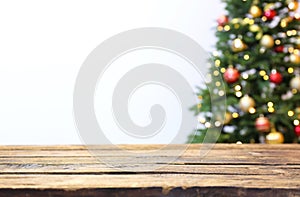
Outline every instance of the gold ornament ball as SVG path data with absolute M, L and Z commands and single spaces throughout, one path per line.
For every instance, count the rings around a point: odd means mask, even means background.
M 296 11 L 298 9 L 299 5 L 297 1 L 293 1 L 289 3 L 288 2 L 288 7 L 290 11 Z
M 280 132 L 274 131 L 276 132 L 273 132 L 269 133 L 266 137 L 266 143 L 269 144 L 282 144 L 284 141 L 284 137 L 282 133 Z
M 246 49 L 246 45 L 245 44 L 241 39 L 238 38 L 234 40 L 232 44 L 232 48 L 233 52 L 240 52 Z
M 261 45 L 267 48 L 272 48 L 274 45 L 274 40 L 272 36 L 268 35 L 265 35 L 261 38 L 260 43 Z
M 224 122 L 224 124 L 229 124 L 232 119 L 232 117 L 231 113 L 227 112 L 226 111 Z
M 252 32 L 257 32 L 261 31 L 261 28 L 258 26 L 260 25 L 254 24 L 249 26 L 249 30 Z
M 249 112 L 249 109 L 255 107 L 255 103 L 254 99 L 247 95 L 246 95 L 240 99 L 239 106 L 241 110 L 245 112 Z
M 300 48 L 300 37 L 297 37 L 295 43 L 298 48 Z
M 292 89 L 296 89 L 296 90 L 300 91 L 300 76 L 297 76 L 293 78 L 290 82 L 290 86 Z
M 300 64 L 300 55 L 298 54 L 291 54 L 290 57 L 290 61 L 295 64 Z
M 259 7 L 254 5 L 253 7 L 252 5 L 249 11 L 249 12 L 252 16 L 253 18 L 257 18 L 261 16 L 262 15 L 262 11 Z
M 274 9 L 275 8 L 275 4 L 274 3 L 270 3 L 268 4 L 264 7 L 264 11 L 271 10 L 269 9 Z

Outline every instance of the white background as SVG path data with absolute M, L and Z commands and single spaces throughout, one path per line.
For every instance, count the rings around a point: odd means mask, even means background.
M 48 1 L 34 0 L 18 1 L 0 1 L 0 144 L 80 144 L 81 142 L 74 123 L 72 105 L 73 90 L 77 74 L 81 65 L 89 53 L 104 40 L 120 32 L 141 27 L 163 27 L 179 31 L 191 37 L 207 50 L 212 52 L 215 41 L 214 33 L 215 21 L 224 11 L 220 0 L 214 0 L 207 2 L 199 0 L 113 0 L 102 1 L 55 0 Z M 158 140 L 157 143 L 164 142 Z

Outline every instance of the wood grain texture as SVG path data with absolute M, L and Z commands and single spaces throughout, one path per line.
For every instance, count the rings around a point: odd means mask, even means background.
M 0 146 L 0 196 L 24 196 L 28 197 L 43 196 L 177 196 L 300 196 L 300 145 L 296 144 L 282 145 L 253 145 L 217 144 L 206 154 L 202 156 L 201 151 L 210 146 L 200 145 L 134 145 L 112 146 L 107 145 L 90 147 L 76 146 Z

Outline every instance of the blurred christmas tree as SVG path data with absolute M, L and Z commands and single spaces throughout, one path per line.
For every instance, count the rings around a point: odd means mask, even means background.
M 226 5 L 227 15 L 222 16 L 217 20 L 218 24 L 216 35 L 218 39 L 212 60 L 214 64 L 210 70 L 210 76 L 213 82 L 207 83 L 213 88 L 200 88 L 199 96 L 200 104 L 192 109 L 199 113 L 199 120 L 202 126 L 190 140 L 195 143 L 202 142 L 206 132 L 213 132 L 221 129 L 221 135 L 218 142 L 235 142 L 240 141 L 245 143 L 264 142 L 270 143 L 299 142 L 300 128 L 300 16 L 297 12 L 298 6 L 298 1 L 292 0 L 222 0 Z M 215 116 L 216 121 L 211 123 L 212 116 L 210 112 L 212 108 L 211 103 L 217 103 L 218 99 L 211 99 L 226 95 L 227 100 L 224 125 Z M 223 76 L 224 83 L 212 79 Z M 221 85 L 226 91 L 222 90 Z

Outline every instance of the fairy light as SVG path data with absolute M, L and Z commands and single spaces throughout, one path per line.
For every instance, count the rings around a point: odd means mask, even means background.
M 224 68 L 222 68 L 220 69 L 221 73 L 225 73 L 226 71 L 226 69 Z
M 239 116 L 240 115 L 236 112 L 235 111 L 232 115 L 233 118 L 238 118 Z
M 221 85 L 221 82 L 218 81 L 214 84 L 218 87 L 222 86 Z
M 267 104 L 269 108 L 273 107 L 274 105 L 274 103 L 272 102 L 268 102 Z
M 289 112 L 288 110 L 288 116 L 290 117 L 294 116 L 295 113 L 294 112 L 290 110 Z
M 294 73 L 294 68 L 290 67 L 288 69 L 288 73 L 290 74 Z
M 259 72 L 259 75 L 263 77 L 264 76 L 266 75 L 266 71 L 262 70 Z
M 300 123 L 300 121 L 298 120 L 294 120 L 294 122 L 293 122 L 295 126 L 298 126 Z
M 249 109 L 249 113 L 252 114 L 256 113 L 256 109 L 252 107 Z
M 219 127 L 223 124 L 219 121 L 216 121 L 215 124 L 216 127 Z
M 293 53 L 294 52 L 294 48 L 293 47 L 289 47 L 288 50 L 289 53 Z
M 203 124 L 206 122 L 206 119 L 202 117 L 200 119 L 199 117 L 199 121 L 202 125 Z
M 274 113 L 275 111 L 276 110 L 272 107 L 268 108 L 268 110 L 269 113 Z
M 225 94 L 226 93 L 222 90 L 218 92 L 219 96 L 224 96 Z
M 240 91 L 241 90 L 241 86 L 239 85 L 237 85 L 234 87 L 235 91 Z
M 211 123 L 209 122 L 207 122 L 204 124 L 206 128 L 210 128 L 211 127 Z
M 247 53 L 245 56 L 244 54 L 244 60 L 246 60 L 246 61 L 250 59 L 250 57 Z
M 218 72 L 217 70 L 213 72 L 213 74 L 214 76 L 218 76 L 219 74 L 219 70 Z
M 242 76 L 243 79 L 247 80 L 249 77 L 249 75 L 245 73 L 243 73 Z
M 225 31 L 229 31 L 230 30 L 230 26 L 228 25 L 227 24 L 224 28 Z
M 220 60 L 215 60 L 215 66 L 218 67 L 220 66 L 221 62 Z
M 238 91 L 237 93 L 236 91 L 236 96 L 239 98 L 243 96 L 242 92 Z
M 266 81 L 269 80 L 269 76 L 265 75 L 264 77 L 263 75 L 263 79 Z

